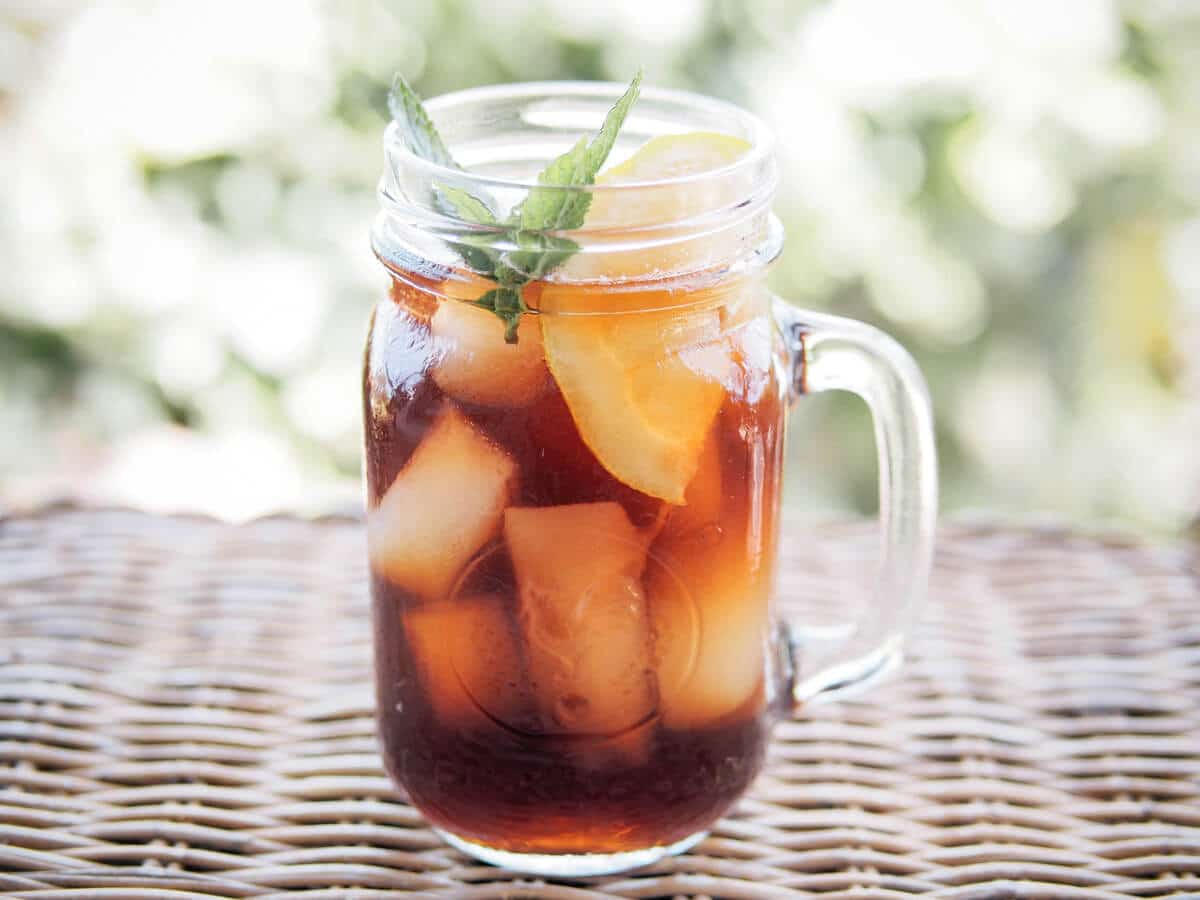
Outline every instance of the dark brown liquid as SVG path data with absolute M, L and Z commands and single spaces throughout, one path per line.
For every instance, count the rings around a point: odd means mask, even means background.
M 387 770 L 431 823 L 464 838 L 514 852 L 615 852 L 674 842 L 705 828 L 730 807 L 758 773 L 765 748 L 766 724 L 754 709 L 728 725 L 701 731 L 672 731 L 647 723 L 651 745 L 644 764 L 629 765 L 616 753 L 598 764 L 581 750 L 603 753 L 605 741 L 583 738 L 573 747 L 570 740 L 523 735 L 493 722 L 471 730 L 444 727 L 433 712 L 426 688 L 415 678 L 401 620 L 406 599 L 388 584 L 374 581 L 377 679 L 380 731 Z
M 734 708 L 723 708 L 710 720 L 672 713 L 665 691 L 654 688 L 654 708 L 640 721 L 614 734 L 575 733 L 551 726 L 548 710 L 539 709 L 521 633 L 518 584 L 505 542 L 497 536 L 476 554 L 454 586 L 454 597 L 493 597 L 501 634 L 484 648 L 456 645 L 470 636 L 438 632 L 436 641 L 452 659 L 465 661 L 459 672 L 482 666 L 513 699 L 501 714 L 469 684 L 432 684 L 412 639 L 424 611 L 455 600 L 423 597 L 372 569 L 379 730 L 386 768 L 431 823 L 464 838 L 512 852 L 619 852 L 675 842 L 708 827 L 736 801 L 762 767 L 775 688 L 761 680 Z M 446 397 L 428 372 L 437 359 L 424 306 L 405 288 L 377 310 L 365 368 L 366 462 L 369 507 L 375 508 L 448 403 L 516 463 L 519 474 L 512 504 L 523 508 L 614 501 L 650 542 L 644 577 L 649 585 L 654 566 L 681 583 L 722 583 L 723 574 L 704 566 L 733 566 L 732 583 L 767 584 L 774 552 L 777 487 L 781 458 L 782 399 L 773 370 L 742 367 L 728 385 L 711 433 L 722 485 L 712 523 L 685 522 L 683 514 L 617 480 L 582 441 L 566 400 L 551 380 L 536 401 L 517 409 L 475 405 Z M 465 716 L 447 718 L 437 692 L 452 690 L 478 706 Z M 756 648 L 750 664 L 767 669 Z M 766 599 L 745 597 L 730 602 L 764 603 Z M 548 553 L 553 553 L 555 535 L 547 534 Z

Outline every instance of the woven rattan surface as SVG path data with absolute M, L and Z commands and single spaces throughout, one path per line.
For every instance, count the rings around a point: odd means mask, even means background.
M 482 866 L 441 844 L 394 792 L 381 770 L 373 736 L 368 612 L 360 526 L 353 522 L 273 519 L 240 526 L 127 512 L 60 509 L 0 521 L 0 891 L 3 897 L 380 897 L 404 894 L 457 897 L 826 897 L 1097 898 L 1200 895 L 1200 591 L 1195 548 L 1124 544 L 1049 530 L 1024 531 L 958 526 L 943 530 L 930 603 L 903 675 L 854 702 L 828 705 L 777 729 L 770 766 L 749 797 L 692 852 L 631 875 L 552 885 Z M 875 552 L 873 528 L 857 525 L 804 530 L 785 553 L 784 596 L 829 596 Z

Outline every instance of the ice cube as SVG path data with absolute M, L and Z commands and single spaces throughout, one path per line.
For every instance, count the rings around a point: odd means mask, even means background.
M 778 388 L 777 373 L 783 371 L 786 364 L 779 358 L 782 348 L 774 323 L 765 315 L 746 320 L 730 331 L 727 340 L 733 345 L 734 375 L 732 382 L 736 394 L 746 402 L 752 404 L 760 402 L 769 390 Z
M 531 316 L 524 317 L 518 329 L 516 345 L 504 341 L 504 324 L 495 314 L 460 301 L 447 299 L 441 302 L 432 317 L 430 325 L 437 361 L 432 371 L 433 379 L 445 393 L 463 402 L 489 406 L 525 406 L 539 397 L 550 381 L 543 354 L 541 330 Z
M 403 469 L 399 473 L 367 520 L 369 556 L 374 570 L 425 599 L 444 596 L 466 563 L 484 544 L 498 533 L 503 511 L 514 491 L 518 466 L 506 452 L 491 442 L 451 404 L 445 405 Z
M 611 342 L 619 346 L 622 357 L 628 360 L 648 361 L 664 358 L 676 353 L 717 341 L 721 336 L 721 320 L 719 311 L 712 309 L 669 309 L 659 312 L 644 312 L 637 315 L 613 317 L 609 323 Z
M 645 721 L 654 713 L 655 697 L 650 657 L 649 625 L 641 577 L 646 551 L 645 540 L 618 503 L 601 502 L 547 507 L 509 508 L 505 513 L 504 530 L 518 582 L 520 624 L 533 690 L 550 731 L 574 735 L 615 735 Z
M 486 727 L 489 720 L 514 727 L 529 715 L 531 705 L 525 685 L 516 633 L 506 613 L 501 596 L 482 594 L 443 599 L 411 607 L 404 612 L 404 628 L 422 686 L 438 719 L 444 724 L 466 727 Z
M 652 626 L 661 720 L 668 728 L 687 729 L 718 725 L 751 703 L 762 684 L 769 619 L 769 572 L 750 554 L 734 528 L 722 532 L 707 530 L 683 534 L 673 531 L 673 519 L 652 547 L 644 576 Z

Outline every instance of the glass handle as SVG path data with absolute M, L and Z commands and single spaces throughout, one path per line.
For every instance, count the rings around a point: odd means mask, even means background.
M 878 456 L 880 521 L 882 536 L 879 573 L 873 601 L 831 654 L 815 665 L 809 660 L 828 638 L 805 630 L 802 624 L 790 628 L 794 702 L 797 706 L 843 697 L 892 670 L 902 659 L 904 642 L 926 591 L 931 561 L 937 502 L 937 467 L 931 409 L 926 384 L 912 357 L 893 339 L 869 325 L 845 318 L 797 310 L 776 297 L 773 308 L 791 354 L 791 401 L 805 394 L 842 389 L 862 397 L 872 413 Z

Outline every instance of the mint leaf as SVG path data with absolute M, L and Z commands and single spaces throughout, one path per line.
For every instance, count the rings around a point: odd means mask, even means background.
M 579 249 L 578 244 L 566 238 L 534 231 L 519 231 L 515 235 L 515 240 L 520 249 L 507 253 L 502 264 L 521 275 L 521 282 L 536 281 L 567 260 Z
M 562 190 L 557 188 L 591 185 L 610 154 L 627 114 L 639 95 L 642 76 L 640 70 L 626 91 L 610 110 L 597 136 L 589 144 L 584 137 L 571 149 L 551 162 L 538 177 L 538 183 L 546 187 L 534 188 L 520 206 L 519 225 L 523 230 L 536 231 L 570 230 L 582 227 L 592 196 L 588 191 Z
M 388 100 L 389 110 L 397 123 L 402 140 L 414 155 L 447 168 L 462 169 L 450 153 L 418 95 L 401 74 L 397 73 L 394 77 Z M 435 204 L 443 213 L 480 225 L 497 225 L 497 219 L 487 200 L 477 197 L 462 189 L 436 183 L 433 187 Z M 496 239 L 496 235 L 481 234 L 470 236 L 454 243 L 454 249 L 469 267 L 487 277 L 494 277 L 500 255 L 486 246 Z
M 578 245 L 568 239 L 545 233 L 579 228 L 583 225 L 592 199 L 591 193 L 573 188 L 591 185 L 610 154 L 629 111 L 639 96 L 642 76 L 640 70 L 626 91 L 609 111 L 599 132 L 590 142 L 586 137 L 580 139 L 570 150 L 553 160 L 538 176 L 539 187 L 533 188 L 514 214 L 514 224 L 519 227 L 514 239 L 520 249 L 506 254 L 503 262 L 525 276 L 526 281 L 537 280 L 562 264 L 578 250 Z
M 467 221 L 483 225 L 496 225 L 498 222 L 491 208 L 481 199 L 460 188 L 435 183 L 434 188 L 442 199 L 456 215 Z
M 497 268 L 503 265 L 500 252 L 490 246 L 498 236 L 494 234 L 474 234 L 461 236 L 451 242 L 454 250 L 472 270 L 488 278 L 495 278 Z
M 401 74 L 396 72 L 388 98 L 388 107 L 393 119 L 397 122 L 401 136 L 409 150 L 418 157 L 449 168 L 461 169 L 450 153 L 418 96 Z
M 532 189 L 520 206 L 517 222 L 522 229 L 530 231 L 557 230 L 580 226 L 568 224 L 577 219 L 581 225 L 591 198 L 589 192 L 563 189 L 590 184 L 594 179 L 594 173 L 589 177 L 587 173 L 588 155 L 588 140 L 586 136 L 579 139 L 573 148 L 555 159 L 538 175 L 538 183 L 548 187 Z
M 620 130 L 630 110 L 640 95 L 640 90 L 643 74 L 640 68 L 627 90 L 609 111 L 599 133 L 589 146 L 587 166 L 590 173 L 589 185 L 604 164 L 615 145 Z M 566 226 L 573 228 L 582 227 L 582 219 L 578 224 Z
M 476 300 L 469 303 L 492 312 L 505 322 L 505 343 L 514 344 L 518 343 L 517 332 L 521 317 L 530 310 L 525 303 L 519 289 L 510 287 L 500 287 L 489 291 Z
M 434 184 L 436 203 L 443 211 L 464 221 L 494 228 L 490 231 L 486 230 L 458 235 L 451 241 L 455 250 L 471 269 L 492 278 L 496 278 L 501 254 L 490 246 L 505 235 L 505 231 L 496 227 L 499 223 L 490 206 L 483 200 L 462 189 L 442 184 Z

